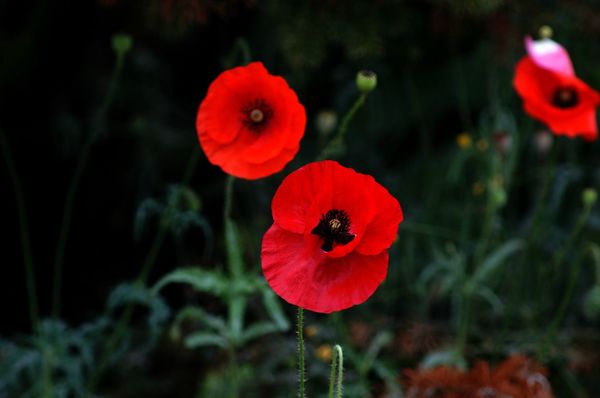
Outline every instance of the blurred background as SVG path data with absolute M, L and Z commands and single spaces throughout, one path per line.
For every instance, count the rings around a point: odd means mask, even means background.
M 350 125 L 340 163 L 376 177 L 401 203 L 406 217 L 391 252 L 388 279 L 367 303 L 332 316 L 305 314 L 310 396 L 325 396 L 332 343 L 342 343 L 347 354 L 345 394 L 349 397 L 401 397 L 403 369 L 440 364 L 469 367 L 477 358 L 495 363 L 515 351 L 535 357 L 546 366 L 556 397 L 600 397 L 600 210 L 588 188 L 600 188 L 600 143 L 556 137 L 525 114 L 511 84 L 515 64 L 525 53 L 522 39 L 547 24 L 569 52 L 579 78 L 600 89 L 600 1 L 502 0 L 359 1 L 191 0 L 20 2 L 1 0 L 0 5 L 0 129 L 2 149 L 0 210 L 1 252 L 0 397 L 54 396 L 165 397 L 291 397 L 296 389 L 294 309 L 266 289 L 260 270 L 260 240 L 271 223 L 270 199 L 284 176 L 316 157 L 358 95 L 354 79 L 359 69 L 375 70 L 379 83 Z M 308 123 L 298 156 L 280 173 L 258 181 L 235 181 L 232 217 L 237 222 L 245 280 L 228 280 L 223 234 L 224 173 L 207 162 L 196 139 L 195 115 L 211 81 L 224 70 L 250 60 L 261 60 L 271 73 L 284 76 L 306 108 Z M 244 334 L 230 334 L 235 297 L 244 297 Z M 23 230 L 29 238 L 31 258 L 23 255 Z M 38 304 L 37 312 L 28 301 L 27 280 Z M 60 295 L 52 292 L 59 263 Z

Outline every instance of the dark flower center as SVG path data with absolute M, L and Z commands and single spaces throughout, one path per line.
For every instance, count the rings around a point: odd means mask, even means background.
M 555 90 L 552 99 L 552 104 L 557 107 L 563 109 L 570 108 L 576 106 L 579 102 L 577 90 L 573 87 L 560 87 Z
M 245 127 L 254 132 L 260 132 L 266 128 L 273 115 L 273 109 L 264 99 L 256 99 L 246 104 L 241 111 L 242 115 L 241 120 Z
M 323 241 L 321 249 L 328 253 L 333 250 L 335 244 L 345 245 L 354 239 L 355 235 L 349 233 L 350 225 L 350 220 L 348 214 L 342 210 L 333 209 L 324 214 L 323 214 L 318 224 L 311 232 L 311 233 L 320 237 Z

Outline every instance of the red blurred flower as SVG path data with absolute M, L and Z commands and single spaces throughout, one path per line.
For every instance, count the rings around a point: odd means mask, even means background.
M 546 370 L 532 360 L 522 355 L 513 355 L 494 368 L 484 361 L 478 361 L 469 373 L 446 366 L 421 371 L 405 370 L 405 384 L 408 388 L 407 397 L 412 398 L 422 398 L 435 396 L 441 398 L 554 398 L 546 376 Z
M 273 198 L 272 207 L 274 223 L 264 236 L 262 243 L 262 266 L 264 274 L 269 284 L 277 294 L 290 303 L 315 312 L 328 313 L 341 310 L 361 303 L 371 296 L 386 276 L 388 263 L 388 250 L 396 236 L 398 227 L 404 216 L 397 200 L 371 177 L 342 166 L 333 161 L 322 161 L 309 164 L 293 172 L 284 180 Z
M 524 101 L 524 110 L 533 117 L 545 123 L 556 135 L 565 135 L 570 137 L 581 136 L 585 139 L 592 140 L 597 138 L 596 108 L 600 103 L 600 94 L 576 77 L 568 54 L 564 48 L 557 43 L 549 39 L 534 41 L 527 36 L 526 43 L 528 55 L 522 58 L 517 65 L 513 83 L 517 91 Z
M 261 62 L 255 62 L 246 66 L 233 68 L 222 73 L 210 86 L 207 94 L 200 106 L 197 116 L 196 127 L 201 146 L 210 162 L 221 167 L 225 172 L 240 178 L 255 179 L 267 176 L 279 171 L 294 157 L 299 148 L 299 143 L 304 133 L 306 118 L 304 107 L 299 103 L 297 96 L 282 77 L 270 75 Z

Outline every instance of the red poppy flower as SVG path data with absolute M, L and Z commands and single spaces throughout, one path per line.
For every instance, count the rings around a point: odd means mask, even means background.
M 524 101 L 524 110 L 533 117 L 545 123 L 556 135 L 565 135 L 570 137 L 581 136 L 585 139 L 592 140 L 597 138 L 596 108 L 600 103 L 600 94 L 575 76 L 569 56 L 562 46 L 549 39 L 534 41 L 528 37 L 525 42 L 529 54 L 520 60 L 517 66 L 513 83 L 517 91 Z
M 255 62 L 246 66 L 233 68 L 222 73 L 210 86 L 207 94 L 199 108 L 196 124 L 199 141 L 208 159 L 211 163 L 219 166 L 227 173 L 240 178 L 255 179 L 267 176 L 279 171 L 294 157 L 299 148 L 299 143 L 304 133 L 306 118 L 304 107 L 299 103 L 297 96 L 282 77 L 270 75 L 261 62 Z
M 264 274 L 271 288 L 287 302 L 315 312 L 328 313 L 341 310 L 361 303 L 371 296 L 386 276 L 388 263 L 388 249 L 394 240 L 403 215 L 398 201 L 371 177 L 342 166 L 333 161 L 322 161 L 306 165 L 287 176 L 278 189 L 272 201 L 273 224 L 263 237 L 262 246 L 262 266 Z

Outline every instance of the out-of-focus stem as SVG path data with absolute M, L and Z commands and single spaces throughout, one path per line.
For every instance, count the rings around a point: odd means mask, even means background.
M 61 292 L 62 272 L 64 260 L 64 254 L 70 229 L 74 200 L 83 174 L 88 162 L 92 146 L 100 132 L 99 123 L 104 117 L 113 101 L 114 97 L 122 71 L 126 52 L 118 52 L 115 66 L 108 89 L 103 101 L 92 122 L 92 130 L 86 140 L 80 153 L 79 159 L 69 186 L 63 211 L 63 217 L 55 255 L 53 279 L 52 302 L 52 313 L 55 318 L 60 317 L 61 301 Z
M 34 267 L 27 216 L 24 197 L 21 185 L 11 153 L 4 132 L 0 129 L 0 145 L 2 152 L 12 183 L 17 207 L 21 246 L 25 269 L 26 285 L 28 300 L 29 313 L 32 330 L 37 332 L 39 315 L 36 288 Z
M 330 156 L 335 154 L 336 150 L 342 147 L 344 143 L 344 138 L 348 128 L 349 124 L 355 115 L 358 110 L 363 106 L 366 100 L 367 94 L 365 93 L 361 93 L 350 109 L 347 112 L 344 116 L 341 122 L 336 135 L 323 149 L 317 159 L 317 160 L 321 160 L 326 159 Z

